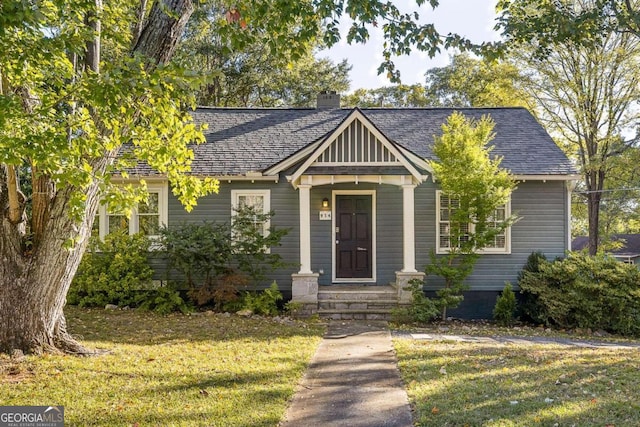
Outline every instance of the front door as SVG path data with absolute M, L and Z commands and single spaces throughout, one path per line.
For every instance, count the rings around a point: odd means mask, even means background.
M 336 279 L 345 279 L 372 278 L 372 195 L 336 195 L 336 228 L 335 232 L 336 242 Z

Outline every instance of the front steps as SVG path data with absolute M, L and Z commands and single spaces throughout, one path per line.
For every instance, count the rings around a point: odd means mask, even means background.
M 349 285 L 318 286 L 318 315 L 322 318 L 326 318 L 338 320 L 390 320 L 392 309 L 398 307 L 398 293 L 396 288 L 390 285 L 381 286 L 377 285 Z

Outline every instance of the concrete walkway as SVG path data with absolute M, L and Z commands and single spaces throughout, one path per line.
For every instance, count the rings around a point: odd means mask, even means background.
M 330 321 L 328 331 L 316 352 L 280 427 L 336 426 L 363 427 L 412 427 L 412 418 L 407 396 L 397 368 L 397 360 L 392 345 L 390 333 L 386 322 L 378 321 L 355 321 L 336 320 Z
M 625 342 L 612 342 L 592 340 L 562 338 L 558 337 L 541 337 L 537 336 L 529 337 L 505 336 L 486 337 L 482 336 L 457 335 L 422 333 L 415 333 L 400 331 L 396 331 L 393 336 L 418 340 L 464 342 L 494 344 L 505 344 L 530 345 L 537 344 L 560 345 L 589 348 L 626 349 L 640 348 L 640 343 L 633 342 L 629 343 Z

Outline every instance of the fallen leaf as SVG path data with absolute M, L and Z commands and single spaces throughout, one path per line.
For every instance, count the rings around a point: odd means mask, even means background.
M 200 394 L 204 396 L 208 396 L 209 394 L 206 390 L 202 389 L 199 392 Z
M 442 366 L 439 371 L 442 375 L 447 375 L 447 372 L 445 366 Z
M 434 415 L 439 413 L 439 408 L 438 408 L 434 406 L 431 411 Z

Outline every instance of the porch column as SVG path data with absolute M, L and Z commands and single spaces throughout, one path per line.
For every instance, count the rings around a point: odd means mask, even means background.
M 415 226 L 414 215 L 415 207 L 414 194 L 415 184 L 402 184 L 403 194 L 403 267 L 401 272 L 406 273 L 413 273 L 417 272 L 415 265 Z
M 300 269 L 298 274 L 311 274 L 311 246 L 310 213 L 310 190 L 312 186 L 309 184 L 298 184 L 299 196 L 300 233 Z

